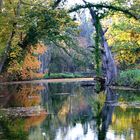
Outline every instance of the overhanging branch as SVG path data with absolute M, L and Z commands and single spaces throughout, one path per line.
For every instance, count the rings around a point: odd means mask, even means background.
M 88 3 L 84 5 L 78 5 L 73 8 L 72 8 L 67 12 L 71 13 L 79 10 L 81 9 L 90 8 L 96 7 L 94 8 L 100 9 L 104 8 L 114 11 L 118 11 L 130 16 L 138 20 L 139 18 L 135 15 L 128 10 L 130 9 L 123 9 L 123 8 L 111 5 L 100 4 L 96 4 Z
M 53 5 L 52 7 L 55 8 L 60 4 L 62 0 L 56 0 Z

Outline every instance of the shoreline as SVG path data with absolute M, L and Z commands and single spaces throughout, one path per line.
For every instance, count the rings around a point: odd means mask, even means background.
M 36 80 L 22 81 L 16 81 L 4 82 L 0 82 L 0 86 L 4 85 L 8 85 L 23 84 L 27 84 L 34 83 L 32 84 L 43 83 L 60 83 L 67 82 L 65 83 L 74 82 L 85 82 L 92 81 L 95 79 L 93 78 L 63 78 L 61 79 L 42 79 Z M 127 86 L 129 87 L 121 86 L 111 86 L 109 87 L 115 90 L 127 90 L 140 91 L 140 89 L 134 88 Z
M 95 79 L 93 78 L 63 78 L 61 79 L 41 79 L 37 80 L 23 81 L 16 81 L 4 82 L 0 82 L 0 85 L 8 85 L 17 84 L 21 84 L 36 83 L 56 83 L 71 82 L 80 82 L 84 81 L 82 82 L 87 81 L 92 81 Z

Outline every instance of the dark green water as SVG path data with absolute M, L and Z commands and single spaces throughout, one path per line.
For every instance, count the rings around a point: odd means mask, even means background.
M 132 91 L 115 91 L 108 89 L 97 94 L 94 89 L 94 87 L 81 87 L 79 83 L 53 83 L 45 84 L 41 83 L 39 84 L 28 84 L 16 85 L 0 86 L 0 140 L 140 140 L 140 93 Z

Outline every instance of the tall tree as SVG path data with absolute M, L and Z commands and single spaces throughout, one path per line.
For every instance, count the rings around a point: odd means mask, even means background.
M 10 21 L 12 21 L 12 24 L 9 24 L 11 28 L 9 29 L 10 31 L 9 32 L 10 36 L 6 44 L 6 46 L 3 52 L 3 56 L 1 60 L 0 67 L 0 72 L 1 72 L 5 65 L 13 42 L 16 40 L 16 42 L 14 45 L 22 51 L 22 60 L 20 61 L 23 61 L 26 54 L 26 52 L 30 46 L 35 45 L 39 42 L 41 41 L 46 43 L 47 44 L 52 44 L 63 49 L 63 50 L 67 52 L 67 48 L 70 46 L 74 45 L 73 40 L 73 36 L 76 32 L 75 28 L 76 29 L 77 25 L 71 18 L 68 14 L 66 10 L 62 8 L 57 9 L 57 6 L 60 4 L 56 1 L 51 1 L 52 3 L 42 1 L 42 0 L 35 2 L 37 1 L 31 1 L 31 3 L 28 1 L 19 0 L 19 2 L 13 1 L 8 1 L 9 3 L 6 2 L 4 6 L 8 9 L 6 9 L 8 12 L 9 5 L 11 5 L 13 12 L 6 17 L 8 20 L 10 17 Z M 20 12 L 20 8 L 21 6 L 21 15 Z M 3 25 L 2 30 L 5 28 Z M 15 8 L 15 4 L 16 6 L 18 8 Z M 3 13 L 1 16 L 3 17 Z M 19 5 L 20 2 L 20 6 Z
M 123 12 L 125 14 L 135 18 L 136 19 L 140 18 L 139 17 L 136 13 L 136 15 L 132 12 L 130 12 L 130 9 L 123 8 L 118 6 L 109 5 L 105 4 L 97 4 L 87 3 L 87 2 L 83 0 L 85 3 L 85 5 L 78 5 L 71 9 L 70 12 L 76 11 L 83 8 L 88 8 L 90 11 L 91 16 L 93 20 L 94 28 L 95 26 L 97 36 L 95 37 L 97 38 L 96 42 L 96 47 L 99 46 L 98 42 L 100 43 L 103 50 L 102 51 L 102 59 L 103 67 L 105 71 L 106 83 L 106 85 L 111 85 L 115 80 L 117 76 L 117 69 L 114 61 L 113 56 L 109 47 L 107 41 L 105 37 L 105 32 L 104 32 L 100 22 L 100 18 L 104 17 L 105 14 L 106 16 L 106 11 L 103 16 L 100 14 L 100 10 L 103 10 L 104 12 L 104 7 L 106 10 L 108 14 L 108 11 L 112 11 Z M 99 39 L 100 37 L 100 41 Z

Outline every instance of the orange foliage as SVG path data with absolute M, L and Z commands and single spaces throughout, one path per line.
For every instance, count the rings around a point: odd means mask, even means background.
M 24 128 L 26 132 L 27 131 L 32 127 L 37 126 L 42 123 L 45 119 L 46 117 L 46 113 L 42 112 L 39 116 L 35 116 L 29 117 L 25 120 Z
M 46 50 L 45 46 L 43 44 L 39 43 L 38 44 L 33 47 L 34 46 L 31 46 L 27 53 L 23 63 L 21 73 L 21 78 L 24 79 L 22 80 L 27 79 L 42 78 L 43 76 L 43 74 L 42 73 L 38 73 L 39 67 L 40 69 L 41 62 L 39 61 L 37 56 L 43 54 Z
M 12 106 L 19 107 L 28 107 L 32 106 L 39 105 L 41 101 L 40 94 L 38 94 L 38 91 L 41 91 L 39 90 L 44 88 L 41 86 L 39 87 L 38 85 L 37 88 L 35 87 L 30 86 L 32 85 L 23 85 L 18 92 L 14 93 L 11 97 L 9 105 L 10 103 Z
M 46 46 L 45 48 L 44 44 L 39 43 L 37 44 L 33 47 L 31 49 L 33 53 L 38 54 L 43 54 L 46 50 Z
M 38 59 L 38 56 L 43 54 L 47 49 L 45 45 L 41 43 L 39 43 L 33 46 L 29 46 L 28 49 L 27 51 L 26 49 L 26 53 L 18 46 L 12 46 L 12 48 L 9 57 L 8 69 L 7 70 L 5 73 L 6 73 L 6 77 L 3 79 L 14 80 L 28 80 L 37 78 L 41 78 L 45 75 L 43 74 L 38 72 L 40 67 L 41 63 Z M 24 59 L 23 57 L 24 55 Z

